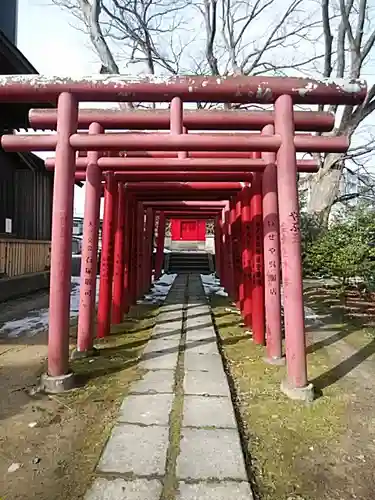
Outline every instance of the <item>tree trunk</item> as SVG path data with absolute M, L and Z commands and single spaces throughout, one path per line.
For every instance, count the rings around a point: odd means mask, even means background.
M 327 226 L 331 209 L 340 191 L 340 182 L 344 165 L 343 156 L 340 154 L 328 154 L 325 159 L 323 166 L 317 174 L 311 177 L 310 186 L 310 195 L 307 207 L 307 213 L 318 216 L 323 225 Z

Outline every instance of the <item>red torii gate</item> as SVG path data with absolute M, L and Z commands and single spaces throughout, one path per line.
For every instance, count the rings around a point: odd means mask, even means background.
M 70 387 L 73 380 L 68 363 L 69 289 L 68 269 L 71 256 L 72 209 L 76 150 L 87 150 L 92 157 L 87 167 L 87 181 L 91 178 L 90 169 L 99 179 L 98 152 L 110 150 L 178 152 L 178 157 L 182 159 L 191 151 L 213 152 L 217 151 L 262 152 L 267 164 L 264 174 L 274 180 L 277 167 L 277 190 L 268 181 L 269 207 L 278 194 L 283 274 L 287 369 L 287 380 L 282 386 L 283 391 L 293 398 L 306 399 L 312 397 L 312 387 L 308 385 L 306 368 L 300 244 L 300 232 L 298 222 L 298 199 L 296 181 L 296 151 L 344 151 L 349 146 L 346 138 L 295 136 L 296 115 L 293 111 L 293 104 L 360 104 L 366 97 L 366 87 L 363 82 L 353 81 L 341 85 L 309 79 L 256 77 L 207 78 L 203 77 L 174 77 L 165 81 L 147 79 L 135 81 L 113 76 L 86 80 L 52 79 L 36 76 L 26 77 L 0 76 L 0 101 L 29 100 L 45 102 L 58 101 L 57 118 L 57 135 L 33 136 L 3 136 L 2 143 L 4 149 L 21 151 L 36 150 L 56 150 L 55 180 L 52 237 L 49 353 L 48 374 L 43 377 L 43 383 L 47 391 Z M 78 134 L 78 103 L 80 101 L 95 101 L 171 102 L 171 134 L 102 134 L 102 124 L 96 123 L 90 135 Z M 263 135 L 237 135 L 183 134 L 182 101 L 191 102 L 274 103 L 274 113 L 258 128 L 267 127 Z M 257 223 L 253 229 L 253 253 L 256 258 L 253 288 L 259 288 L 258 275 L 262 266 L 261 234 L 261 173 L 254 173 L 251 177 L 245 170 L 240 175 L 248 175 L 253 187 L 245 187 L 241 192 L 242 235 L 247 234 L 251 224 L 248 219 L 249 209 L 255 211 Z M 238 209 L 238 202 L 234 199 L 224 210 L 223 225 L 223 245 L 229 249 L 233 242 L 238 245 L 230 235 Z M 134 191 L 136 201 L 145 197 L 145 187 L 141 181 Z M 211 172 L 197 171 L 195 179 L 205 179 L 208 173 L 216 180 Z M 248 276 L 248 261 L 253 255 L 247 253 L 243 275 Z M 143 208 L 137 211 L 138 224 L 143 221 Z M 278 228 L 270 224 L 270 236 L 278 233 Z M 109 183 L 115 185 L 115 176 L 107 174 Z M 249 251 L 249 238 L 246 236 L 244 250 Z M 139 225 L 138 237 L 145 229 Z M 148 220 L 154 210 L 148 208 Z M 167 172 L 170 180 L 178 178 Z

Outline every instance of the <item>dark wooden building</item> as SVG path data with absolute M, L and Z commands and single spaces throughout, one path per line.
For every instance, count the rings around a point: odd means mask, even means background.
M 52 209 L 53 175 L 45 170 L 43 160 L 31 153 L 8 153 L 0 149 L 0 300 L 14 296 L 13 288 L 21 294 L 45 285 L 49 267 Z M 0 30 L 0 74 L 37 74 L 36 70 L 17 48 L 13 42 Z M 10 104 L 0 103 L 0 134 L 11 133 L 15 130 L 28 129 L 28 112 L 31 107 L 38 107 L 32 103 L 15 103 Z M 0 3 L 0 19 L 2 16 L 2 7 Z M 39 273 L 42 277 L 31 277 Z M 34 279 L 34 285 L 30 284 Z

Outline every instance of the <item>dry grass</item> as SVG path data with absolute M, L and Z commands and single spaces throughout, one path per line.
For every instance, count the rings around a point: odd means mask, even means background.
M 213 314 L 229 373 L 233 383 L 238 411 L 246 440 L 246 446 L 251 466 L 256 497 L 265 500 L 348 500 L 354 498 L 369 500 L 373 498 L 374 482 L 372 470 L 375 464 L 373 445 L 375 434 L 372 424 L 372 396 L 358 388 L 353 380 L 344 376 L 325 386 L 321 395 L 313 404 L 307 405 L 288 400 L 278 389 L 285 374 L 285 368 L 266 365 L 263 360 L 264 348 L 254 345 L 250 336 L 246 334 L 240 324 L 240 316 L 234 312 L 227 312 L 230 305 L 225 298 L 214 296 L 211 302 Z M 308 355 L 309 375 L 311 380 L 316 380 L 336 367 L 325 347 L 311 351 Z

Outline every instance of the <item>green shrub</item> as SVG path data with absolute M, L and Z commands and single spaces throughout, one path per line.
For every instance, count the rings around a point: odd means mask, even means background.
M 349 212 L 346 217 L 333 223 L 328 229 L 320 231 L 316 238 L 305 239 L 304 252 L 304 268 L 306 273 L 311 275 L 333 277 L 339 278 L 343 286 L 347 285 L 350 278 L 358 277 L 364 280 L 371 287 L 374 282 L 375 272 L 375 214 L 370 210 L 357 209 Z

